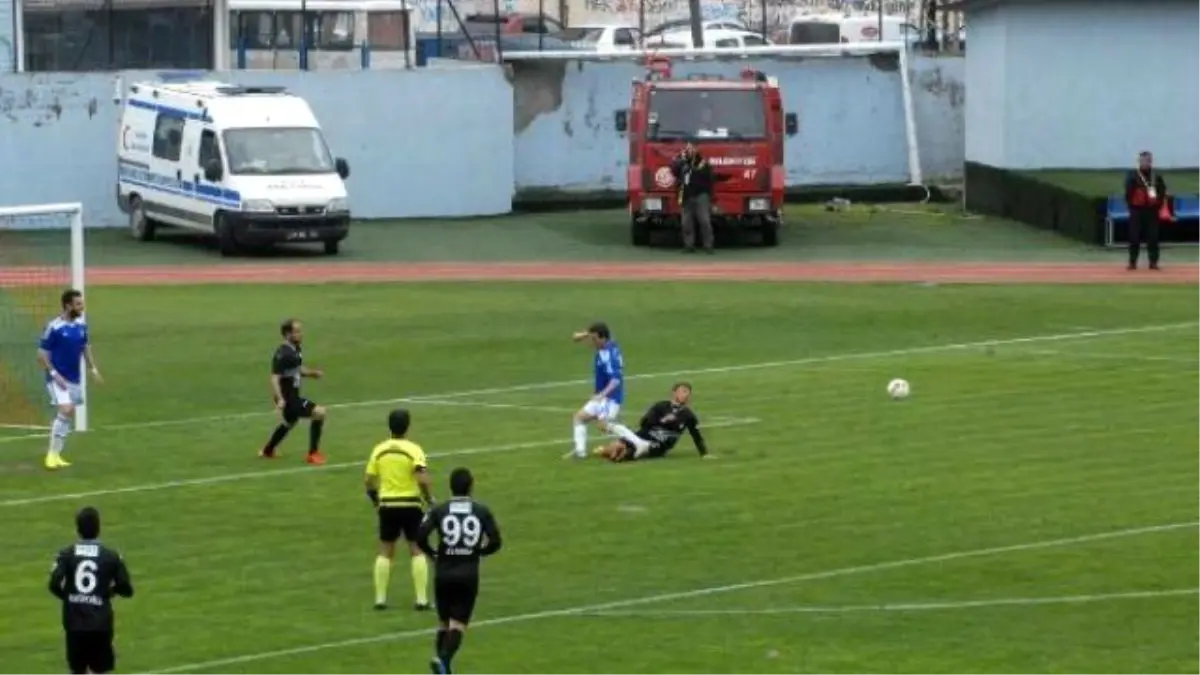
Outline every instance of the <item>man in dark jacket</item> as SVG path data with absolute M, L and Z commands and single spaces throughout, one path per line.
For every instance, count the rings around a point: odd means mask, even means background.
M 693 145 L 688 144 L 682 153 L 671 162 L 671 170 L 679 187 L 682 212 L 682 232 L 685 253 L 695 253 L 696 230 L 699 229 L 701 244 L 707 253 L 713 254 L 713 231 L 711 217 L 713 182 L 712 166 Z
M 1160 211 L 1166 199 L 1167 186 L 1162 176 L 1153 171 L 1152 154 L 1147 150 L 1138 155 L 1138 168 L 1128 172 L 1125 183 L 1125 196 L 1130 212 L 1128 244 L 1128 270 L 1136 270 L 1142 240 L 1146 243 L 1150 269 L 1159 270 L 1159 227 Z

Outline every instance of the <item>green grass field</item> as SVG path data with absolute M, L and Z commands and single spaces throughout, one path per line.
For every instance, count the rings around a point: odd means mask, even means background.
M 125 553 L 138 595 L 117 605 L 120 672 L 424 672 L 431 649 L 430 616 L 412 612 L 406 563 L 395 568 L 390 613 L 370 609 L 375 519 L 360 485 L 362 466 L 397 398 L 407 397 L 441 495 L 450 469 L 468 464 L 506 532 L 506 549 L 486 563 L 477 620 L 455 665 L 463 672 L 1198 672 L 1197 296 L 1195 287 L 1086 287 L 779 284 L 511 284 L 94 289 L 88 299 L 94 341 L 108 383 L 92 388 L 92 431 L 69 439 L 70 470 L 51 474 L 39 469 L 44 441 L 19 428 L 0 431 L 0 526 L 7 535 L 0 567 L 0 672 L 62 672 L 58 607 L 44 588 L 52 552 L 72 540 L 72 513 L 89 503 L 105 514 L 104 540 Z M 569 414 L 589 396 L 590 353 L 567 336 L 594 317 L 613 325 L 632 374 L 625 417 L 633 420 L 677 379 L 690 379 L 716 460 L 700 462 L 686 439 L 667 461 L 619 466 L 560 461 L 569 444 Z M 266 378 L 282 306 L 306 322 L 306 356 L 327 378 L 307 385 L 308 395 L 332 407 L 324 447 L 331 464 L 319 470 L 302 465 L 306 429 L 295 432 L 274 464 L 254 457 L 272 426 Z M 912 398 L 893 403 L 883 391 L 892 376 L 912 381 Z M 7 388 L 9 411 L 40 402 L 29 386 Z

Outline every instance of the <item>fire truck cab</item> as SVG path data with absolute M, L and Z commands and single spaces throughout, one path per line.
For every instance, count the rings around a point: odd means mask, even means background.
M 798 132 L 797 114 L 784 112 L 778 81 L 758 71 L 745 70 L 737 80 L 707 75 L 673 79 L 668 59 L 649 57 L 645 79 L 634 81 L 631 109 L 616 112 L 616 129 L 626 134 L 630 145 L 627 181 L 632 243 L 636 246 L 649 246 L 654 230 L 679 230 L 681 212 L 679 187 L 670 165 L 690 142 L 713 167 L 713 226 L 719 240 L 740 239 L 745 232 L 759 232 L 763 246 L 778 245 L 785 186 L 784 139 Z

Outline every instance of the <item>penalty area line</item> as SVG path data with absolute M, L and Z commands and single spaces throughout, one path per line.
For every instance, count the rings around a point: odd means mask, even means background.
M 0 501 L 0 508 L 7 508 L 64 501 L 71 501 L 95 497 L 159 491 L 170 489 L 201 486 L 304 473 L 322 472 L 353 467 L 363 468 L 366 460 L 331 463 L 321 466 L 303 466 L 219 475 L 200 478 L 135 485 L 119 488 L 11 499 Z M 570 445 L 572 439 L 551 439 L 500 445 L 475 447 L 429 453 L 429 458 L 434 459 L 449 457 L 499 453 L 561 445 L 565 447 Z M 745 426 L 760 423 L 759 418 L 732 418 L 714 420 L 703 425 L 704 429 Z
M 1045 605 L 1080 604 L 1122 600 L 1150 599 L 1183 596 L 1195 596 L 1200 594 L 1200 588 L 1183 589 L 1155 590 L 1049 597 L 1018 597 L 952 601 L 822 606 L 814 605 L 768 608 L 746 608 L 659 610 L 605 610 L 576 614 L 581 617 L 675 618 L 696 617 L 735 617 L 810 614 L 831 614 L 929 611 L 1003 607 L 1021 607 Z
M 901 568 L 1017 552 L 1052 548 L 1154 533 L 1198 528 L 1200 521 L 1161 524 L 1061 538 L 975 549 L 837 568 L 769 579 L 706 587 L 683 591 L 644 596 L 630 599 L 551 610 L 510 615 L 476 621 L 471 624 L 472 631 L 488 626 L 504 625 L 565 616 L 572 616 L 677 600 L 856 575 Z M 209 670 L 278 658 L 292 657 L 327 650 L 426 637 L 435 633 L 434 628 L 396 632 L 275 650 L 173 666 L 149 671 L 155 673 L 176 673 Z

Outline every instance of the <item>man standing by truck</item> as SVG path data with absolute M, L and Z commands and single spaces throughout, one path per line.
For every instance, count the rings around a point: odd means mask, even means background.
M 696 249 L 696 230 L 699 229 L 701 244 L 707 254 L 713 254 L 713 231 L 711 215 L 713 186 L 713 174 L 711 165 L 690 142 L 682 152 L 671 162 L 671 170 L 678 188 L 682 214 L 681 219 L 684 253 L 694 253 Z

